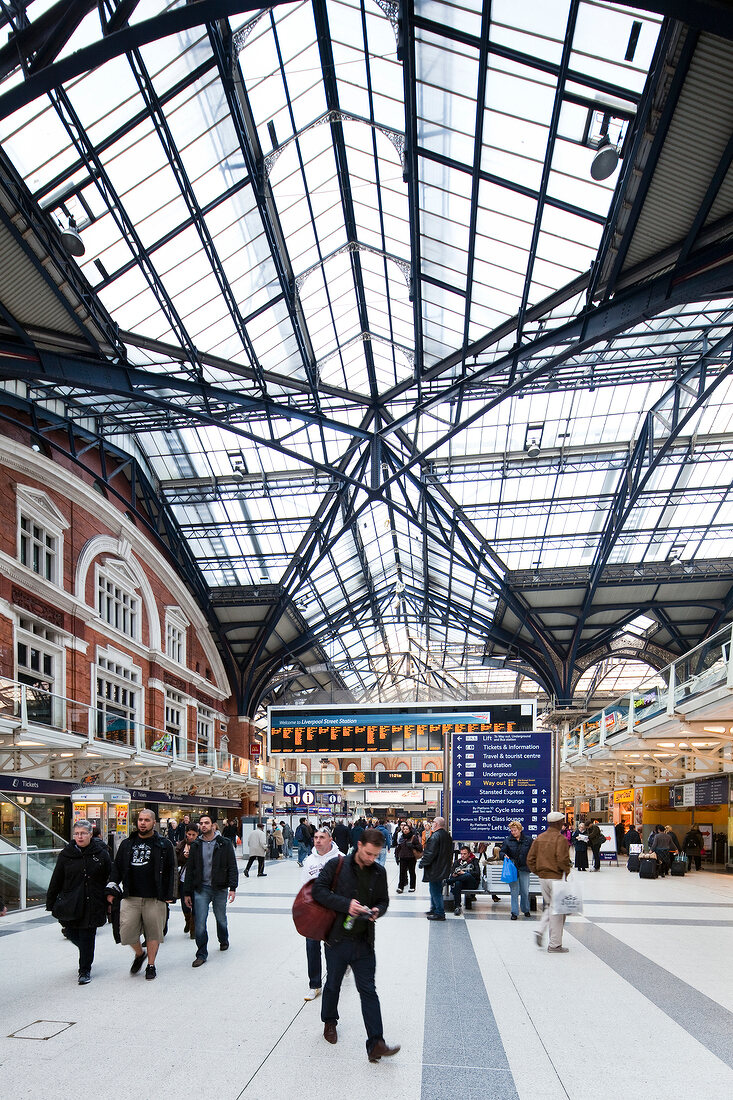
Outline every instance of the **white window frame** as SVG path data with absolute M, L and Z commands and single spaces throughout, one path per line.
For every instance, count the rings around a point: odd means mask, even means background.
M 35 676 L 38 684 L 48 683 L 49 687 L 43 690 L 48 691 L 50 704 L 49 713 L 50 722 L 38 719 L 40 724 L 58 727 L 63 725 L 63 701 L 65 686 L 65 650 L 59 632 L 44 621 L 25 614 L 19 614 L 16 622 L 15 641 L 15 678 L 21 683 L 21 675 L 30 678 Z M 30 649 L 34 649 L 43 657 L 49 657 L 53 663 L 53 670 L 50 675 L 42 668 L 35 670 L 29 665 L 21 666 L 19 651 L 21 644 Z M 28 693 L 27 705 L 29 721 L 34 722 L 33 710 L 36 705 L 42 709 L 45 696 L 40 695 L 36 698 L 31 689 Z
M 107 740 L 104 729 L 100 732 L 99 727 L 101 716 L 109 713 L 128 722 L 131 728 L 125 742 L 131 745 L 137 743 L 133 730 L 139 730 L 142 722 L 143 688 L 142 669 L 134 664 L 129 655 L 109 647 L 97 650 L 95 663 L 92 667 L 93 681 L 92 685 L 93 711 L 91 716 L 93 724 L 93 735 L 102 740 Z M 100 694 L 99 689 L 100 680 L 113 690 Z M 126 693 L 134 694 L 134 702 L 131 706 L 123 699 Z M 111 702 L 111 706 L 107 707 L 107 702 Z
M 215 712 L 202 704 L 198 704 L 196 715 L 196 734 L 197 752 L 199 755 L 212 751 L 215 746 L 215 723 L 216 719 Z
M 108 628 L 125 637 L 140 643 L 142 634 L 142 618 L 143 602 L 137 582 L 123 562 L 108 560 L 95 568 L 95 610 L 102 623 Z M 110 599 L 116 610 L 111 622 L 105 604 L 109 607 Z M 113 590 L 111 597 L 109 591 L 109 585 Z
M 172 740 L 175 744 L 175 751 L 177 756 L 182 759 L 188 759 L 187 731 L 188 719 L 188 701 L 186 696 L 170 688 L 166 688 L 164 699 L 164 726 L 167 733 L 171 734 Z
M 45 494 L 28 486 L 18 486 L 16 493 L 17 531 L 17 558 L 21 565 L 37 577 L 57 587 L 63 587 L 63 570 L 64 532 L 69 525 L 68 521 Z M 29 540 L 31 544 L 40 544 L 42 555 L 47 551 L 46 540 L 53 539 L 52 557 L 48 577 L 45 568 L 35 569 L 32 563 L 34 555 L 31 551 L 30 561 L 23 562 L 23 542 Z M 38 527 L 43 534 L 40 538 L 32 532 L 32 527 Z M 31 531 L 26 533 L 23 529 L 23 519 L 31 526 Z
M 178 664 L 185 666 L 187 659 L 187 633 L 189 622 L 179 607 L 167 607 L 165 615 L 165 652 L 167 656 Z

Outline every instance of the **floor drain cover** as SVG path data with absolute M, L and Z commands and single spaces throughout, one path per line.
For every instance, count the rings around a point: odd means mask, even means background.
M 38 1020 L 9 1035 L 9 1037 L 22 1039 L 41 1040 L 47 1040 L 58 1035 L 72 1026 L 74 1026 L 74 1022 L 42 1020 Z

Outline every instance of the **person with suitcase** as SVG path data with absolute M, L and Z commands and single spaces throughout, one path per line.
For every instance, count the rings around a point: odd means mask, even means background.
M 662 831 L 656 833 L 652 839 L 650 846 L 652 851 L 657 855 L 659 862 L 659 876 L 663 878 L 669 873 L 673 853 L 677 850 L 671 834 L 662 829 Z

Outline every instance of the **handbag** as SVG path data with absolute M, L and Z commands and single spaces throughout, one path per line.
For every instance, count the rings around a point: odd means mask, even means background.
M 336 911 L 326 908 L 314 900 L 312 896 L 313 881 L 309 880 L 300 889 L 293 903 L 292 910 L 293 920 L 298 933 L 308 939 L 324 941 L 328 939 L 337 916 Z M 339 855 L 338 864 L 332 884 L 332 890 L 336 885 L 344 857 Z
M 513 861 L 507 856 L 505 855 L 501 872 L 501 881 L 505 883 L 510 883 L 516 881 L 518 877 L 518 873 L 517 868 Z
M 59 893 L 52 909 L 52 916 L 63 924 L 72 924 L 81 920 L 83 916 L 85 900 L 85 885 L 83 882 L 71 891 Z
M 575 880 L 566 879 L 565 881 L 554 881 L 552 888 L 552 901 L 551 912 L 555 915 L 573 915 L 582 914 L 583 910 L 582 894 Z

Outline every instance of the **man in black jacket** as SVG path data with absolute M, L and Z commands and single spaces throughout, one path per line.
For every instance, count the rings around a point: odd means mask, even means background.
M 389 905 L 386 871 L 376 861 L 383 844 L 382 834 L 376 829 L 366 829 L 357 843 L 356 850 L 348 856 L 328 861 L 313 884 L 312 895 L 316 902 L 337 913 L 325 950 L 327 977 L 323 991 L 321 1017 L 324 1024 L 324 1038 L 331 1044 L 337 1043 L 338 1004 L 340 989 L 346 970 L 350 965 L 360 998 L 363 1018 L 367 1034 L 366 1046 L 369 1062 L 377 1062 L 382 1057 L 397 1054 L 400 1045 L 389 1047 L 384 1040 L 380 1005 L 375 986 L 375 939 L 374 924 L 386 911 Z
M 332 835 L 334 842 L 343 854 L 347 854 L 350 844 L 349 828 L 340 819 L 334 826 Z
M 453 843 L 450 835 L 445 828 L 445 819 L 437 816 L 433 821 L 431 835 L 425 845 L 423 856 L 419 864 L 423 871 L 423 881 L 428 883 L 431 902 L 431 907 L 427 914 L 428 920 L 445 921 L 445 912 L 443 898 L 443 883 L 448 877 L 451 868 Z
M 156 979 L 155 961 L 160 943 L 163 938 L 167 914 L 167 904 L 174 904 L 177 892 L 177 875 L 175 851 L 170 841 L 155 832 L 156 817 L 153 810 L 145 808 L 138 813 L 137 829 L 121 843 L 115 859 L 111 879 L 108 885 L 108 901 L 112 903 L 117 895 L 122 894 L 120 910 L 120 942 L 133 947 L 135 954 L 129 973 L 138 974 L 146 957 L 140 942 L 141 933 L 145 938 L 148 963 L 145 976 L 147 980 Z
M 200 836 L 191 845 L 182 889 L 185 903 L 193 908 L 195 924 L 196 956 L 192 964 L 195 969 L 206 962 L 208 954 L 207 920 L 210 904 L 214 912 L 220 951 L 226 951 L 229 946 L 228 928 L 226 912 L 227 896 L 230 903 L 234 900 L 238 879 L 236 855 L 231 841 L 218 833 L 210 815 L 202 814 L 199 819 Z

